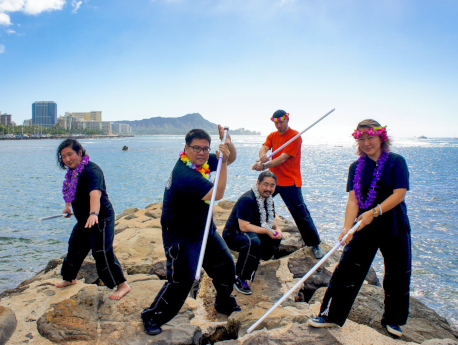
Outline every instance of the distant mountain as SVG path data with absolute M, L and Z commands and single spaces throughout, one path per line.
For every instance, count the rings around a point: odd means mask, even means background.
M 218 134 L 217 125 L 205 119 L 198 113 L 192 113 L 177 118 L 153 117 L 148 119 L 129 121 L 116 121 L 113 123 L 121 123 L 130 125 L 134 134 L 161 134 L 176 135 L 185 134 L 190 130 L 194 128 L 204 129 L 208 134 Z M 260 132 L 249 131 L 250 130 L 238 129 L 233 134 L 260 134 Z
M 235 135 L 261 135 L 261 132 L 256 131 L 252 131 L 242 128 L 238 128 L 240 129 L 230 129 L 230 134 Z

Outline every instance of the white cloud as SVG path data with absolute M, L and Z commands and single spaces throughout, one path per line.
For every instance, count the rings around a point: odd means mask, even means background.
M 4 53 L 5 51 L 5 46 L 1 44 L 0 45 L 0 54 Z
M 11 25 L 10 16 L 5 13 L 1 13 L 0 11 L 0 25 L 4 25 L 7 26 Z
M 24 7 L 26 0 L 0 0 L 0 12 L 13 12 L 21 10 Z
M 47 11 L 57 10 L 61 10 L 64 4 L 65 4 L 65 0 L 25 0 L 25 4 L 22 11 L 29 14 L 38 14 Z M 18 0 L 16 1 L 20 1 L 22 0 Z
M 7 29 L 7 33 L 10 34 L 14 34 L 16 31 L 12 29 Z
M 61 10 L 65 4 L 67 0 L 0 0 L 0 25 L 11 25 L 10 17 L 7 13 L 20 11 L 29 14 L 36 15 L 46 11 Z
M 71 4 L 73 8 L 72 13 L 77 13 L 78 10 L 82 3 L 82 1 L 74 0 L 72 0 L 72 3 Z

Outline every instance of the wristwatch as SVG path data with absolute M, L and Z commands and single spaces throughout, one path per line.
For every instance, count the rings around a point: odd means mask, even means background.
M 98 218 L 98 213 L 96 212 L 90 212 L 90 215 L 96 215 Z
M 376 208 L 371 209 L 373 210 L 374 214 L 373 213 L 374 217 L 378 217 L 379 215 L 379 213 L 376 209 Z

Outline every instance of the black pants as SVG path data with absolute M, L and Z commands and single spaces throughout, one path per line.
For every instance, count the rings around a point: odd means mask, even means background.
M 240 279 L 253 281 L 254 277 L 259 265 L 260 260 L 269 260 L 273 255 L 280 245 L 281 239 L 271 239 L 268 235 L 251 232 L 236 232 L 232 233 L 223 233 L 223 237 L 230 249 L 239 252 L 239 256 L 236 265 L 236 274 Z
M 96 267 L 98 275 L 105 285 L 111 289 L 120 284 L 126 281 L 121 266 L 116 257 L 113 251 L 114 227 L 115 221 L 114 211 L 110 216 L 99 220 L 99 223 L 90 228 L 84 228 L 85 223 L 79 222 L 75 225 L 69 239 L 68 252 L 63 262 L 61 273 L 64 280 L 69 281 L 76 279 L 79 270 L 90 249 L 96 262 Z
M 302 193 L 301 187 L 294 186 L 277 186 L 274 195 L 279 194 L 287 207 L 297 226 L 304 242 L 308 246 L 315 246 L 320 244 L 320 238 L 311 216 L 305 204 Z
M 378 249 L 380 249 L 384 259 L 385 274 L 383 284 L 385 295 L 385 310 L 381 321 L 383 325 L 391 324 L 404 325 L 407 321 L 409 310 L 411 266 L 411 243 L 410 228 L 408 224 L 405 229 L 401 229 L 397 235 L 387 235 L 389 229 L 378 229 L 370 226 L 356 232 L 352 240 L 345 248 L 339 263 L 334 272 L 321 306 L 320 315 L 325 316 L 328 321 L 333 322 L 341 326 L 345 323 L 355 299 L 362 285 Z
M 177 314 L 184 303 L 193 284 L 195 277 L 202 241 L 189 242 L 183 241 L 163 245 L 167 260 L 167 280 L 157 295 L 150 308 L 144 309 L 143 313 L 147 313 L 156 324 L 161 325 L 165 324 Z M 212 279 L 217 292 L 217 299 L 223 301 L 230 298 L 235 280 L 235 266 L 226 244 L 217 232 L 214 231 L 209 234 L 203 263 L 203 267 L 207 273 Z

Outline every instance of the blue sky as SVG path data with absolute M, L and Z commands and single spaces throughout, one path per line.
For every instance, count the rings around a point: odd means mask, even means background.
M 311 136 L 348 136 L 360 120 L 371 117 L 388 126 L 391 135 L 400 137 L 419 136 L 458 136 L 458 2 L 454 0 L 442 1 L 373 1 L 209 0 L 205 1 L 169 0 L 104 0 L 0 0 L 0 111 L 10 113 L 17 124 L 31 117 L 31 104 L 35 101 L 55 101 L 58 105 L 58 113 L 101 110 L 104 120 L 132 120 L 158 116 L 175 117 L 198 111 L 208 120 L 235 128 L 243 127 L 267 134 L 275 129 L 269 119 L 274 110 L 283 109 L 291 114 L 290 126 L 300 131 L 332 108 L 337 110 L 310 132 Z

